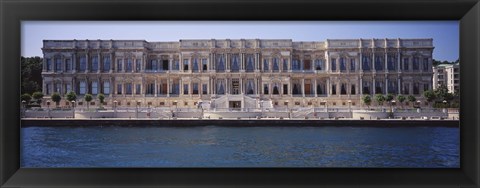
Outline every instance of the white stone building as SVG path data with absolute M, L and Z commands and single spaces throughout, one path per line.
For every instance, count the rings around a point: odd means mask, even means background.
M 388 93 L 421 96 L 424 90 L 432 89 L 432 54 L 434 47 L 431 39 L 335 39 L 323 41 L 297 42 L 290 40 L 266 40 L 260 39 L 220 40 L 181 40 L 177 42 L 149 42 L 142 40 L 43 40 L 44 63 L 42 75 L 43 79 L 43 91 L 47 98 L 55 91 L 63 96 L 69 91 L 74 91 L 78 96 L 77 105 L 85 105 L 82 99 L 87 92 L 96 95 L 103 92 L 106 96 L 106 105 L 110 105 L 117 100 L 119 106 L 135 106 L 138 100 L 141 106 L 161 107 L 196 108 L 200 104 L 206 108 L 265 108 L 324 107 L 336 107 L 359 106 L 361 96 Z M 68 104 L 64 96 L 60 104 Z
M 442 85 L 448 86 L 447 87 L 449 92 L 452 93 L 459 91 L 460 87 L 460 67 L 459 63 L 455 63 L 457 64 L 441 64 L 433 67 L 434 76 L 433 77 L 433 89 L 435 89 Z

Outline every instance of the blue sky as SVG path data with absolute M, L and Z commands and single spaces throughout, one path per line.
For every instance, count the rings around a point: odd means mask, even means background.
M 42 40 L 70 40 L 74 39 L 81 40 L 87 39 L 92 40 L 100 39 L 105 40 L 114 40 L 127 39 L 153 41 L 177 41 L 181 39 L 257 39 L 292 39 L 296 41 L 323 41 L 327 39 L 386 38 L 433 38 L 435 48 L 433 56 L 438 60 L 456 61 L 459 57 L 459 21 L 92 21 L 22 21 L 21 56 L 41 56 Z

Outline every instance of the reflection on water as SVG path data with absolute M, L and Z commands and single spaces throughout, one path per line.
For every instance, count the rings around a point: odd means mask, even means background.
M 28 167 L 422 167 L 459 168 L 459 129 L 442 127 L 317 127 L 223 127 L 211 126 L 182 128 L 162 127 L 35 127 L 21 128 L 22 140 L 21 167 Z

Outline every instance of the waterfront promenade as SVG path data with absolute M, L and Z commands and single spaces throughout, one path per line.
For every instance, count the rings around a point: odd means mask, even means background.
M 459 120 L 459 113 L 457 109 L 409 109 L 387 108 L 364 109 L 354 108 L 314 108 L 304 107 L 302 108 L 282 109 L 276 108 L 254 109 L 213 109 L 209 110 L 186 108 L 106 108 L 99 109 L 97 108 L 78 108 L 74 109 L 70 108 L 58 109 L 42 108 L 22 110 L 22 119 L 87 119 L 85 120 L 96 119 L 132 120 L 187 120 L 191 119 L 200 120 L 295 120 Z

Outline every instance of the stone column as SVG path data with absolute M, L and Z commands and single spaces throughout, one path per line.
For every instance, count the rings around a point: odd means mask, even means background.
M 384 70 L 387 74 L 389 72 L 388 67 L 388 56 L 387 49 L 385 49 L 385 53 L 384 66 Z
M 302 78 L 301 81 L 302 84 L 301 85 L 302 97 L 305 97 L 305 78 Z
M 376 82 L 375 77 L 373 77 L 372 82 L 372 86 L 373 86 L 372 90 L 372 94 L 375 95 L 376 93 Z
M 359 67 L 358 65 L 360 73 L 363 73 L 363 59 L 362 50 L 360 47 L 359 54 Z
M 88 53 L 85 54 L 86 67 L 85 72 L 90 72 L 90 59 Z
M 402 72 L 400 68 L 401 66 L 401 62 L 400 49 L 397 48 L 397 72 L 400 73 Z
M 318 96 L 317 93 L 318 93 L 317 90 L 317 80 L 315 77 L 314 82 L 313 90 L 314 92 L 314 96 L 317 97 Z
M 154 96 L 157 97 L 158 95 L 157 96 L 158 90 L 157 79 L 155 76 L 154 85 Z
M 385 81 L 385 85 L 384 83 L 385 87 L 385 93 L 388 94 L 389 93 L 388 90 L 388 79 L 386 76 Z
M 397 94 L 401 94 L 401 78 L 399 77 L 397 77 Z

